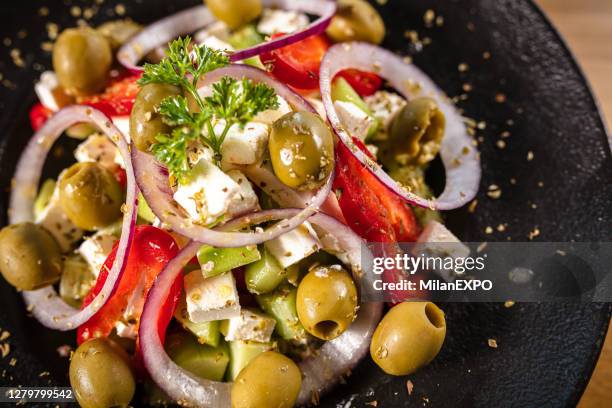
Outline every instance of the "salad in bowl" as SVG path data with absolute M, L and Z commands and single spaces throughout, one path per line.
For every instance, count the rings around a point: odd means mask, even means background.
M 77 347 L 71 357 L 69 378 L 77 400 L 82 407 L 130 406 L 137 382 L 145 382 L 146 402 L 209 407 L 283 407 L 316 404 L 368 354 L 386 375 L 407 376 L 432 361 L 442 347 L 446 331 L 445 315 L 438 306 L 400 291 L 392 292 L 390 303 L 363 301 L 361 291 L 370 274 L 363 261 L 372 255 L 365 243 L 384 243 L 385 255 L 393 257 L 401 242 L 458 241 L 444 226 L 442 211 L 458 208 L 474 199 L 480 180 L 479 154 L 459 112 L 433 81 L 410 61 L 378 46 L 386 34 L 383 20 L 368 2 L 361 0 L 277 0 L 209 1 L 144 27 L 130 20 L 111 21 L 96 27 L 80 26 L 63 30 L 53 46 L 53 71 L 44 72 L 35 87 L 39 100 L 30 113 L 34 135 L 20 158 L 12 183 L 8 226 L 0 231 L 0 272 L 23 295 L 29 312 L 49 329 L 75 332 Z M 43 177 L 43 166 L 53 145 L 61 136 L 79 139 L 73 162 L 54 179 Z M 428 166 L 439 157 L 445 169 L 445 187 L 437 198 L 424 180 Z M 404 271 L 394 270 L 383 273 L 384 282 L 401 281 Z

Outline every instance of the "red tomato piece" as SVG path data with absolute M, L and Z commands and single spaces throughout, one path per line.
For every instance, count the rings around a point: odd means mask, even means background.
M 143 284 L 143 294 L 145 298 L 157 276 L 171 259 L 177 255 L 179 248 L 172 236 L 168 233 L 158 228 L 146 225 L 141 225 L 136 227 L 131 247 L 129 253 L 127 266 L 115 291 L 111 297 L 100 310 L 78 329 L 77 340 L 78 344 L 94 337 L 107 337 L 114 328 L 116 322 L 120 320 L 127 307 L 130 298 L 139 285 Z M 163 327 L 163 333 L 160 332 L 160 338 L 164 339 L 165 329 L 174 311 L 182 286 L 182 275 L 173 286 L 173 290 L 160 314 L 158 327 Z M 96 296 L 101 290 L 108 276 L 108 272 L 114 263 L 117 250 L 117 243 L 104 263 L 95 285 L 84 299 L 83 308 L 91 303 Z M 139 320 L 142 310 L 136 313 L 135 318 Z
M 281 81 L 296 88 L 303 90 L 311 90 L 319 87 L 319 70 L 322 58 L 330 46 L 329 39 L 323 34 L 314 36 L 311 36 L 301 41 L 278 49 L 263 53 L 260 56 L 262 62 L 275 77 Z M 285 35 L 281 33 L 272 36 L 272 39 Z
M 36 103 L 31 109 L 29 115 L 31 126 L 34 131 L 38 131 L 51 116 L 52 116 L 53 112 L 49 109 L 45 107 L 40 103 Z
M 101 111 L 110 117 L 115 116 L 125 116 L 130 114 L 137 94 L 140 88 L 137 82 L 141 75 L 132 75 L 130 76 L 124 76 L 113 79 L 103 93 L 82 98 L 79 102 L 97 109 Z
M 356 69 L 350 68 L 339 72 L 337 75 L 345 79 L 358 94 L 363 97 L 368 96 L 373 94 L 381 88 L 383 81 L 381 77 L 372 72 L 363 71 Z

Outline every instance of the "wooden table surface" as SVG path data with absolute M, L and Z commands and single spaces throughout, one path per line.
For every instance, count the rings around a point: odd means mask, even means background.
M 564 37 L 586 74 L 603 111 L 609 130 L 612 129 L 612 0 L 535 0 L 547 14 Z M 609 330 L 602 353 L 590 382 L 578 406 L 580 408 L 595 408 L 612 407 L 612 330 Z

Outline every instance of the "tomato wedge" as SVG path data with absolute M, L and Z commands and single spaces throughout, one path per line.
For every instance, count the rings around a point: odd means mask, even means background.
M 103 93 L 82 98 L 79 103 L 93 107 L 101 111 L 110 117 L 117 116 L 125 116 L 130 114 L 137 94 L 140 88 L 137 82 L 141 75 L 131 75 L 116 78 L 111 81 Z
M 382 253 L 373 255 L 377 256 L 394 257 L 399 251 L 397 242 L 415 242 L 420 232 L 420 227 L 410 207 L 373 176 L 353 155 L 343 143 L 338 143 L 336 149 L 336 177 L 334 181 L 334 189 L 344 216 L 351 228 L 368 242 L 386 244 L 378 246 Z M 386 282 L 398 282 L 406 277 L 402 270 L 386 270 L 381 277 Z M 405 291 L 394 291 L 391 295 L 394 300 L 398 302 L 410 297 L 414 297 L 416 293 Z M 356 145 L 369 155 L 369 153 L 361 141 L 355 138 Z
M 31 126 L 34 131 L 38 131 L 51 116 L 52 116 L 53 112 L 49 109 L 45 107 L 40 103 L 36 103 L 30 110 L 29 115 Z
M 383 81 L 381 77 L 372 72 L 363 71 L 356 69 L 350 68 L 339 72 L 337 75 L 345 79 L 358 94 L 363 97 L 372 95 L 382 87 Z
M 303 90 L 311 90 L 319 87 L 319 70 L 322 59 L 330 46 L 330 42 L 324 34 L 320 34 L 315 36 L 311 36 L 303 40 L 293 44 L 267 52 L 262 53 L 260 56 L 261 61 L 274 76 L 281 81 L 295 88 Z M 272 36 L 272 39 L 285 35 L 283 33 L 279 33 Z
M 131 248 L 129 253 L 127 266 L 115 291 L 111 297 L 101 309 L 84 324 L 79 327 L 77 334 L 78 345 L 92 337 L 105 337 L 109 335 L 117 322 L 121 320 L 130 302 L 131 296 L 141 288 L 144 299 L 157 276 L 171 259 L 177 255 L 179 248 L 172 236 L 167 232 L 155 227 L 146 225 L 136 226 Z M 182 277 L 179 277 L 173 286 L 173 291 L 167 300 L 158 320 L 158 327 L 163 328 L 159 338 L 165 338 L 165 328 L 170 320 L 182 289 Z M 84 299 L 83 308 L 91 303 L 103 286 L 108 276 L 108 272 L 115 260 L 118 245 L 115 246 L 105 261 L 95 285 Z M 131 305 L 140 310 L 134 310 L 130 312 L 137 321 L 140 317 L 143 306 L 141 302 L 136 302 Z

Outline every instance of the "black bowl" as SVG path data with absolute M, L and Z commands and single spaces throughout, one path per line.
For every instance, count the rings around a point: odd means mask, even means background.
M 413 56 L 414 62 L 426 71 L 450 96 L 460 97 L 459 106 L 484 129 L 478 130 L 483 168 L 483 178 L 475 214 L 462 209 L 448 214 L 449 225 L 463 240 L 505 240 L 524 241 L 536 227 L 541 234 L 535 239 L 553 241 L 608 241 L 612 230 L 612 164 L 609 141 L 596 104 L 580 70 L 561 38 L 538 8 L 527 0 L 397 1 L 379 7 L 388 28 L 386 47 Z M 555 407 L 576 405 L 598 358 L 612 309 L 609 304 L 522 304 L 506 309 L 503 304 L 446 304 L 448 335 L 443 351 L 431 365 L 406 379 L 386 376 L 369 359 L 365 359 L 346 381 L 323 399 L 322 406 L 361 406 L 376 399 L 379 407 L 420 406 L 489 406 Z M 37 1 L 1 2 L 0 38 L 12 38 L 12 44 L 1 49 L 0 71 L 5 78 L 0 90 L 0 174 L 2 223 L 5 219 L 10 182 L 17 158 L 31 134 L 26 113 L 35 100 L 32 85 L 42 67 L 49 67 L 49 54 L 40 49 L 46 40 L 45 21 L 57 22 L 63 29 L 76 21 L 70 14 L 71 5 L 85 6 L 85 2 Z M 67 359 L 58 356 L 57 347 L 74 343 L 74 334 L 48 331 L 26 315 L 21 297 L 2 280 L 0 287 L 0 328 L 10 331 L 10 355 L 1 360 L 1 385 L 67 385 Z M 148 22 L 197 2 L 193 1 L 139 1 L 126 3 L 127 14 L 139 22 Z M 117 2 L 107 0 L 93 19 L 94 24 L 112 18 Z M 429 8 L 443 18 L 443 25 L 427 28 L 422 17 Z M 19 48 L 28 68 L 17 68 L 8 55 L 11 48 Z M 487 197 L 486 190 L 491 183 L 501 187 L 502 197 L 496 200 Z M 418 30 L 422 45 L 407 41 L 406 30 Z M 48 166 L 50 174 L 58 170 L 62 161 L 58 155 Z M 40 16 L 38 10 L 42 3 L 50 8 L 49 17 Z M 498 349 L 487 346 L 488 338 L 497 339 Z M 407 390 L 407 379 L 415 386 L 410 396 Z M 507 225 L 502 233 L 495 228 L 499 223 Z M 484 233 L 488 225 L 494 228 L 493 234 Z M 505 141 L 505 148 L 498 147 L 498 140 Z

